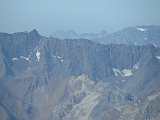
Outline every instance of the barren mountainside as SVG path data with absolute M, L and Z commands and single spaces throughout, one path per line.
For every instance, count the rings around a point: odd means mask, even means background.
M 67 39 L 63 40 L 52 37 L 46 37 L 39 35 L 37 31 L 35 30 L 29 32 L 20 32 L 11 34 L 5 33 L 0 33 L 0 119 L 3 120 L 160 120 L 160 86 L 159 88 L 160 81 L 160 48 L 151 44 L 130 44 L 126 45 L 123 41 L 117 44 L 113 44 L 114 42 L 106 45 L 84 39 Z M 127 30 L 127 35 L 133 35 L 134 39 L 139 40 L 135 37 L 138 33 L 133 30 Z M 121 32 L 117 32 L 114 38 L 115 41 L 123 36 Z M 145 29 L 153 29 L 148 27 L 141 29 L 141 33 Z M 156 37 L 155 33 L 152 33 L 152 39 Z M 112 41 L 111 37 L 106 39 Z

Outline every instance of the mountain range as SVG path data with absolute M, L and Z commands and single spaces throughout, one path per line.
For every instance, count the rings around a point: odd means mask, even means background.
M 149 26 L 131 26 L 118 31 L 110 34 L 105 31 L 101 31 L 100 33 L 88 33 L 78 34 L 75 32 L 71 30 L 69 31 L 57 31 L 51 34 L 50 36 L 61 39 L 88 39 L 99 43 L 106 44 L 106 45 L 111 43 L 118 44 L 136 45 L 144 45 L 151 44 L 155 46 L 155 47 L 160 46 L 160 40 L 159 42 L 160 36 L 160 26 L 151 25 Z
M 5 33 L 0 33 L 0 119 L 3 120 L 159 120 L 160 118 L 160 73 L 160 64 L 159 31 L 159 26 L 140 26 L 138 27 L 130 27 L 122 30 L 115 33 L 103 36 L 104 40 L 110 41 L 99 42 L 100 37 L 95 40 L 89 40 L 81 38 L 74 39 L 65 39 L 61 40 L 61 38 L 41 36 L 35 29 L 30 32 L 19 32 L 11 34 Z M 145 39 L 141 39 L 143 35 Z M 152 45 L 153 41 L 156 45 Z

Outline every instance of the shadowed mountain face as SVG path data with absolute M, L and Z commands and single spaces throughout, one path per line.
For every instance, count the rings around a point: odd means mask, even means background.
M 49 38 L 40 36 L 35 29 L 34 31 L 23 33 L 23 32 L 11 34 L 0 33 L 0 111 L 0 119 L 5 120 L 107 120 L 105 119 L 112 120 L 159 120 L 160 109 L 159 106 L 160 90 L 159 86 L 160 82 L 160 49 L 152 45 L 137 46 L 133 45 L 115 44 L 102 45 L 85 39 L 76 40 L 72 39 L 61 40 L 56 38 Z M 141 27 L 140 31 L 145 31 Z

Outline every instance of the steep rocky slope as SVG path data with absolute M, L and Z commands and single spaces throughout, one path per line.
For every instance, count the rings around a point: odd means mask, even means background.
M 49 38 L 39 35 L 37 31 L 35 30 L 28 33 L 16 33 L 12 34 L 0 33 L 0 114 L 0 119 L 5 120 L 83 120 L 118 120 L 138 120 L 150 120 L 159 119 L 160 110 L 159 105 L 160 90 L 159 85 L 160 81 L 160 77 L 159 73 L 160 69 L 160 49 L 152 45 L 137 46 L 120 44 L 118 45 L 114 44 L 104 45 L 93 42 L 85 39 L 73 40 L 68 39 L 62 40 L 55 38 Z

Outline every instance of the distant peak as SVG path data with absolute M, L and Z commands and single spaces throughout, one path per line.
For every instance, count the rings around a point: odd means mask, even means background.
M 30 34 L 39 35 L 39 34 L 36 29 L 33 29 L 30 33 L 29 31 Z

